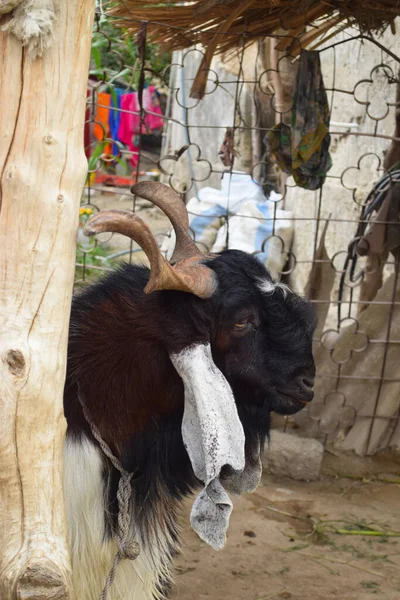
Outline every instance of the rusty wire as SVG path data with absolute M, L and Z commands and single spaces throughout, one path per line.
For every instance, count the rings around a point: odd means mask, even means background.
M 349 127 L 341 132 L 333 123 L 329 129 L 333 140 L 335 136 L 365 138 L 365 150 L 355 165 L 349 165 L 340 173 L 336 173 L 334 166 L 328 174 L 325 185 L 319 190 L 314 214 L 304 215 L 292 215 L 295 232 L 311 222 L 313 226 L 312 256 L 298 259 L 289 248 L 290 259 L 283 272 L 286 277 L 291 276 L 299 265 L 322 264 L 324 268 L 334 270 L 337 276 L 343 273 L 344 258 L 352 238 L 348 233 L 342 239 L 338 234 L 336 246 L 329 260 L 321 260 L 316 257 L 321 229 L 328 219 L 340 231 L 341 226 L 347 233 L 352 223 L 354 232 L 360 222 L 358 210 L 354 211 L 354 217 L 327 216 L 324 210 L 326 197 L 325 188 L 331 184 L 340 185 L 343 192 L 343 202 L 353 203 L 358 209 L 363 200 L 357 196 L 357 187 L 351 184 L 351 169 L 361 172 L 363 160 L 370 159 L 376 160 L 377 179 L 382 172 L 382 152 L 376 149 L 377 140 L 384 140 L 389 144 L 391 140 L 400 141 L 382 130 L 382 124 L 388 113 L 392 114 L 396 105 L 394 98 L 400 59 L 394 52 L 370 37 L 357 34 L 352 36 L 347 32 L 343 38 L 321 47 L 320 51 L 330 53 L 333 79 L 325 88 L 330 96 L 331 109 L 343 97 L 351 96 L 357 105 L 364 107 L 363 121 L 371 124 L 370 130 L 359 132 Z M 328 349 L 326 360 L 332 361 L 335 372 L 319 373 L 318 378 L 332 381 L 331 390 L 319 403 L 323 405 L 330 394 L 340 394 L 341 382 L 352 380 L 356 386 L 358 381 L 376 383 L 373 413 L 362 416 L 371 421 L 368 442 L 375 421 L 383 419 L 396 424 L 400 421 L 400 409 L 392 416 L 380 415 L 378 409 L 382 386 L 389 383 L 400 383 L 400 378 L 386 376 L 386 366 L 389 348 L 400 344 L 400 340 L 391 338 L 391 330 L 394 311 L 400 304 L 396 299 L 399 263 L 390 256 L 385 263 L 386 273 L 394 273 L 393 295 L 389 301 L 375 300 L 371 304 L 389 308 L 386 333 L 383 339 L 373 338 L 366 341 L 365 347 L 372 343 L 382 345 L 380 374 L 361 377 L 343 374 L 343 365 L 354 358 L 350 355 L 344 363 L 336 360 L 333 352 Z M 240 97 L 245 85 L 268 97 L 273 108 L 274 94 L 263 87 L 263 80 L 268 77 L 268 72 L 255 73 L 254 80 L 242 71 L 244 54 L 249 38 L 244 27 L 237 44 L 236 56 L 238 67 L 238 76 L 232 76 L 232 80 L 221 82 L 216 74 L 209 74 L 212 85 L 211 95 L 218 88 L 222 89 L 233 98 L 232 127 L 234 133 L 243 131 L 254 132 L 264 135 L 273 128 L 262 123 L 256 108 L 257 124 L 247 124 L 241 112 Z M 348 89 L 336 85 L 337 69 L 336 49 L 346 43 L 352 43 L 355 52 L 363 48 L 365 44 L 372 44 L 380 51 L 380 58 L 371 70 L 369 78 L 348 82 Z M 207 165 L 207 177 L 236 171 L 232 165 L 228 171 L 206 157 L 204 148 L 200 148 L 193 139 L 193 130 L 205 129 L 222 140 L 226 127 L 218 124 L 192 125 L 190 121 L 191 111 L 199 102 L 194 100 L 191 106 L 181 105 L 183 117 L 178 119 L 170 114 L 164 115 L 165 131 L 174 123 L 185 129 L 190 151 Z M 389 100 L 382 99 L 382 116 L 373 115 L 369 96 L 361 100 L 358 94 L 360 86 L 374 85 L 374 77 L 377 71 L 386 76 L 392 93 Z M 133 113 L 140 121 L 137 150 L 137 164 L 130 176 L 133 183 L 142 176 L 142 163 L 151 164 L 152 159 L 143 149 L 144 118 L 153 112 L 144 110 L 142 103 L 138 111 Z M 104 140 L 111 144 L 116 141 L 107 136 L 103 124 L 96 119 L 97 109 L 108 108 L 98 100 L 98 94 L 109 81 L 105 73 L 94 85 L 88 104 L 87 122 L 99 125 L 104 131 Z M 358 327 L 357 308 L 361 303 L 358 298 L 356 286 L 345 277 L 346 292 L 341 302 L 346 319 L 354 319 Z M 86 280 L 90 271 L 109 271 L 113 264 L 105 256 L 104 264 L 87 265 L 87 257 L 94 250 L 93 246 L 82 250 L 82 259 L 77 264 L 78 283 Z M 100 192 L 121 196 L 121 190 L 89 181 L 83 205 L 97 211 L 95 195 Z M 287 196 L 293 188 L 293 183 L 286 183 L 281 200 L 275 203 L 271 216 L 259 220 L 272 222 L 272 237 L 277 237 L 275 227 L 278 208 L 285 208 Z M 146 35 L 147 23 L 143 23 L 141 33 L 139 59 L 139 67 L 142 84 L 149 73 L 149 68 L 145 61 Z M 114 157 L 101 156 L 90 172 L 94 174 L 104 170 L 115 157 L 125 161 L 131 159 L 132 153 L 124 148 Z M 180 103 L 179 90 L 172 89 L 169 77 L 172 68 L 163 73 L 162 82 L 168 89 L 173 101 Z M 338 298 L 336 289 L 330 298 L 310 300 L 317 305 L 337 306 Z M 186 199 L 196 193 L 196 185 L 201 181 L 192 175 L 186 191 Z M 131 241 L 126 250 L 125 259 L 132 261 L 138 250 Z M 321 438 L 326 442 L 335 436 L 336 430 L 326 431 L 321 428 Z M 229 229 L 230 220 L 236 213 L 228 207 L 223 216 Z M 119 43 L 108 38 L 110 51 L 119 52 Z M 342 407 L 351 412 L 351 400 L 343 395 Z M 168 149 L 153 164 L 163 171 L 162 161 L 168 153 Z M 313 340 L 324 349 L 323 335 Z M 266 166 L 262 161 L 253 166 L 253 172 Z M 360 270 L 360 283 L 366 274 L 362 264 Z M 387 225 L 399 225 L 393 221 L 375 221 Z M 97 33 L 101 34 L 100 19 L 96 18 Z M 137 209 L 136 197 L 132 196 L 132 210 Z M 172 67 L 184 69 L 184 52 L 182 63 Z M 258 251 L 262 251 L 269 239 L 266 238 Z M 169 178 L 169 184 L 174 185 L 173 172 Z M 100 245 L 106 243 L 103 238 L 95 242 Z M 254 182 L 261 185 L 257 178 L 252 174 Z M 341 326 L 340 321 L 337 325 L 337 332 Z M 243 216 L 247 220 L 255 217 Z M 122 193 L 129 194 L 128 188 Z M 318 414 L 314 418 L 318 423 Z

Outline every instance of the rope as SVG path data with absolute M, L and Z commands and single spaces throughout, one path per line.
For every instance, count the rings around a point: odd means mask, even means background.
M 381 206 L 390 187 L 394 183 L 400 182 L 400 172 L 399 163 L 397 163 L 389 170 L 375 183 L 362 206 L 360 218 L 355 238 L 349 244 L 339 284 L 338 301 L 338 328 L 341 321 L 341 312 L 346 276 L 348 276 L 351 283 L 356 283 L 364 274 L 363 270 L 357 273 L 356 272 L 358 257 L 356 249 L 360 238 L 364 235 L 371 220 L 372 212 L 377 212 Z
M 95 424 L 91 421 L 86 407 L 79 392 L 78 393 L 78 398 L 83 410 L 84 416 L 90 427 L 93 436 L 99 444 L 100 448 L 120 474 L 117 492 L 118 510 L 117 544 L 118 550 L 115 556 L 114 561 L 107 578 L 99 600 L 107 600 L 108 596 L 109 590 L 115 578 L 117 566 L 122 559 L 135 560 L 138 556 L 140 552 L 139 544 L 135 541 L 130 541 L 129 537 L 131 529 L 131 514 L 129 510 L 130 500 L 132 492 L 131 481 L 133 474 L 125 470 L 119 460 L 113 454 L 110 448 L 102 438 L 99 430 Z

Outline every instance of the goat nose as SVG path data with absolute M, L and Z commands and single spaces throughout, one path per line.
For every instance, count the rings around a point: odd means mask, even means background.
M 302 398 L 305 402 L 309 402 L 313 399 L 314 395 L 313 389 L 315 380 L 312 376 L 299 376 L 296 381 L 298 388 L 300 394 L 301 394 Z
M 308 391 L 311 391 L 313 388 L 315 384 L 315 378 L 313 377 L 302 377 L 304 378 L 300 378 L 300 382 L 299 382 L 302 388 Z

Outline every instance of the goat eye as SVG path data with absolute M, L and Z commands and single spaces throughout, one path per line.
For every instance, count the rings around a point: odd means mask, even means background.
M 248 326 L 248 321 L 246 320 L 247 321 L 238 322 L 234 324 L 235 329 L 243 329 Z

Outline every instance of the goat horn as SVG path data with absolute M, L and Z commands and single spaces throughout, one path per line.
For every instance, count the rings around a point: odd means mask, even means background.
M 167 216 L 171 222 L 176 234 L 176 242 L 174 251 L 171 258 L 171 263 L 175 263 L 187 258 L 202 255 L 201 251 L 197 247 L 195 243 L 188 233 L 189 228 L 188 213 L 184 203 L 179 195 L 172 189 L 164 184 L 156 182 L 145 181 L 137 184 L 131 187 L 131 192 L 153 203 L 161 209 Z
M 159 290 L 178 290 L 191 293 L 201 298 L 207 298 L 213 295 L 216 288 L 216 277 L 214 272 L 204 265 L 200 264 L 198 256 L 194 256 L 181 261 L 176 266 L 171 266 L 164 258 L 160 252 L 156 241 L 148 226 L 133 212 L 119 210 L 105 210 L 99 212 L 88 220 L 84 229 L 84 233 L 89 236 L 104 232 L 116 232 L 127 236 L 139 244 L 149 259 L 151 269 L 149 280 L 144 290 L 146 294 Z

